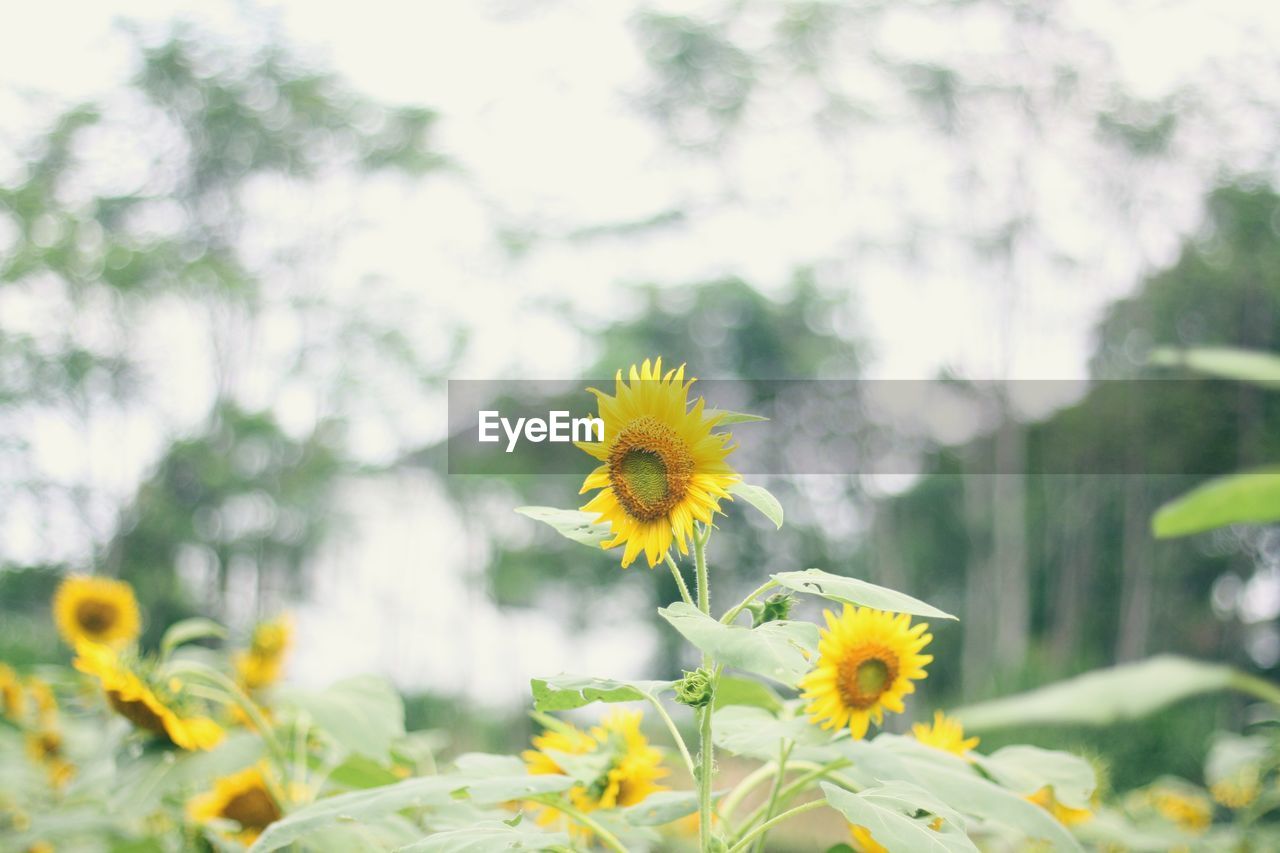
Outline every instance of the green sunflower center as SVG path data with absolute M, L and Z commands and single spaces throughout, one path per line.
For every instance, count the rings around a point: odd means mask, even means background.
M 93 599 L 88 599 L 77 603 L 74 617 L 83 630 L 90 634 L 99 635 L 109 630 L 117 622 L 118 612 L 114 604 L 105 601 Z
M 850 657 L 840 664 L 838 674 L 838 688 L 841 698 L 846 706 L 858 709 L 870 708 L 877 703 L 882 695 L 890 689 L 898 674 L 897 658 L 881 649 L 870 649 Z
M 620 505 L 634 519 L 644 522 L 654 521 L 664 517 L 685 498 L 695 466 L 688 444 L 669 426 L 653 418 L 643 417 L 631 422 L 621 431 L 610 450 L 608 465 L 610 484 Z

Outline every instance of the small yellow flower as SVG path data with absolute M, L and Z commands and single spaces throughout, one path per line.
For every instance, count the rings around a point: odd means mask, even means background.
M 107 646 L 86 642 L 79 645 L 74 665 L 76 669 L 98 679 L 110 706 L 137 728 L 163 737 L 184 750 L 210 750 L 222 740 L 224 733 L 220 726 L 208 717 L 196 715 L 185 715 L 165 701 L 131 668 L 124 663 L 116 652 Z
M 212 790 L 191 799 L 187 805 L 187 815 L 194 823 L 203 824 L 216 820 L 233 822 L 239 828 L 231 835 L 242 844 L 251 844 L 269 825 L 283 816 L 263 766 L 257 765 L 217 780 Z
M 4 717 L 16 722 L 21 720 L 25 716 L 26 710 L 26 697 L 21 682 L 16 673 L 9 665 L 0 662 L 0 710 Z
M 625 545 L 620 565 L 626 569 L 642 551 L 651 569 L 664 559 L 674 541 L 681 554 L 688 554 L 688 541 L 694 534 L 695 521 L 710 524 L 722 498 L 732 500 L 726 488 L 741 478 L 724 461 L 733 448 L 730 435 L 712 432 L 720 417 L 704 415 L 705 402 L 701 397 L 690 407 L 687 394 L 694 380 L 684 381 L 684 367 L 663 373 L 660 358 L 630 368 L 630 384 L 624 383 L 622 371 L 617 371 L 614 396 L 592 388 L 604 426 L 603 442 L 579 442 L 577 446 L 603 463 L 586 478 L 580 493 L 600 490 L 581 510 L 595 514 L 611 526 L 612 538 L 601 544 L 605 549 Z
M 811 720 L 826 729 L 838 729 L 848 726 L 852 737 L 857 739 L 865 736 L 871 722 L 881 725 L 885 711 L 900 713 L 904 710 L 903 697 L 915 691 L 914 681 L 926 678 L 925 667 L 933 657 L 919 653 L 932 639 L 924 622 L 911 626 L 909 616 L 846 605 L 838 618 L 829 610 L 824 612 L 827 627 L 821 631 L 817 666 L 801 679 L 802 697 L 809 700 L 806 710 Z
M 574 807 L 584 812 L 604 808 L 625 807 L 641 802 L 653 793 L 667 789 L 658 782 L 670 772 L 663 766 L 660 752 L 650 744 L 640 730 L 641 712 L 618 710 L 606 716 L 600 725 L 585 732 L 566 724 L 562 730 L 548 730 L 532 740 L 533 749 L 521 753 L 530 774 L 560 774 L 565 772 L 557 760 L 556 754 L 580 756 L 607 754 L 600 776 L 589 785 L 577 785 L 569 790 L 568 797 Z M 560 814 L 550 807 L 541 812 L 538 819 L 541 824 L 550 825 L 560 820 Z
M 1058 801 L 1050 787 L 1043 787 L 1035 793 L 1026 798 L 1050 812 L 1054 818 L 1064 825 L 1070 827 L 1090 820 L 1094 816 L 1091 810 L 1066 806 Z
M 74 575 L 68 577 L 59 585 L 53 600 L 54 619 L 59 632 L 67 643 L 75 648 L 84 640 L 120 649 L 136 640 L 140 632 L 141 624 L 139 609 L 132 587 L 122 581 L 100 577 Z
M 256 626 L 252 635 L 249 649 L 238 653 L 233 660 L 239 682 L 248 690 L 257 690 L 270 686 L 279 680 L 287 654 L 292 644 L 293 629 L 291 620 L 286 616 L 263 622 Z
M 1161 816 L 1175 824 L 1184 831 L 1195 834 L 1204 833 L 1212 822 L 1213 812 L 1212 805 L 1207 798 L 1199 794 L 1178 790 L 1170 786 L 1158 786 L 1149 791 L 1150 803 Z
M 965 738 L 963 727 L 959 721 L 946 716 L 940 711 L 935 711 L 932 725 L 923 723 L 915 723 L 912 728 L 913 735 L 920 743 L 961 756 L 976 748 L 980 741 L 978 737 Z

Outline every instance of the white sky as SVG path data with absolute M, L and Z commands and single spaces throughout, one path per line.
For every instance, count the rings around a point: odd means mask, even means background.
M 594 350 L 546 306 L 565 301 L 594 319 L 613 317 L 623 285 L 649 280 L 676 285 L 731 272 L 776 293 L 798 265 L 821 262 L 825 287 L 856 292 L 860 327 L 873 349 L 872 377 L 928 378 L 947 367 L 970 377 L 1083 378 L 1094 325 L 1103 306 L 1131 289 L 1141 271 L 1168 261 L 1199 215 L 1199 199 L 1219 141 L 1211 140 L 1191 166 L 1170 174 L 1139 164 L 1128 175 L 1135 212 L 1127 230 L 1092 215 L 1097 189 L 1080 178 L 1094 168 L 1085 127 L 1056 127 L 1026 175 L 1044 201 L 1037 209 L 1056 245 L 1090 261 L 1072 272 L 1048 267 L 1033 257 L 1001 282 L 945 241 L 926 247 L 923 269 L 859 247 L 862 241 L 896 242 L 904 235 L 904 210 L 944 227 L 988 220 L 1009 201 L 1000 191 L 972 200 L 954 192 L 956 173 L 932 136 L 908 124 L 833 147 L 795 119 L 804 94 L 763 93 L 739 140 L 716 159 L 675 153 L 628 97 L 644 87 L 645 67 L 630 25 L 634 2 L 503 3 L 281 0 L 267 5 L 282 34 L 373 98 L 430 106 L 441 113 L 437 145 L 464 165 L 471 179 L 430 178 L 418 186 L 381 178 L 355 187 L 337 181 L 310 197 L 268 180 L 251 192 L 250 207 L 281 240 L 330 216 L 351 216 L 363 224 L 335 249 L 327 286 L 358 298 L 363 275 L 379 273 L 414 305 L 406 323 L 429 348 L 445 321 L 470 325 L 475 335 L 463 372 L 468 377 L 573 376 Z M 365 510 L 359 536 L 323 556 L 314 604 L 299 613 L 305 649 L 296 673 L 307 681 L 376 667 L 405 684 L 461 690 L 491 701 L 518 701 L 524 672 L 604 668 L 598 649 L 631 653 L 620 669 L 637 668 L 649 652 L 643 644 L 583 641 L 559 632 L 541 614 L 503 615 L 479 599 L 429 621 L 407 602 L 472 595 L 455 577 L 475 557 L 451 546 L 435 519 L 450 511 L 415 484 L 401 484 L 350 500 Z M 109 91 L 131 72 L 129 42 L 112 27 L 117 18 L 159 23 L 180 14 L 222 34 L 249 35 L 235 3 L 131 0 L 113 3 L 49 1 L 27 5 L 0 30 L 0 92 L 17 87 L 54 96 L 34 104 L 0 93 L 0 143 L 15 142 L 58 104 Z M 1229 4 L 1075 0 L 1067 6 L 1073 24 L 1109 44 L 1119 76 L 1136 95 L 1157 99 L 1217 68 L 1234 68 L 1280 44 L 1280 7 L 1259 0 Z M 903 58 L 957 57 L 976 68 L 1010 48 L 999 19 L 974 12 L 958 28 L 923 5 L 903 4 L 878 34 L 880 48 Z M 123 495 L 156 452 L 162 435 L 138 423 L 113 423 L 89 442 L 51 422 L 47 463 L 115 483 Z M 493 198 L 509 220 L 559 234 L 583 226 L 642 219 L 680 205 L 691 209 L 688 225 L 634 239 L 607 239 L 587 245 L 546 242 L 518 264 L 495 254 Z M 177 423 L 196 421 L 210 395 L 199 346 L 179 320 L 157 331 L 152 345 L 170 369 L 157 378 Z M 997 188 L 1011 185 L 1007 169 L 1029 140 L 1004 130 L 995 116 L 977 168 Z M 246 394 L 271 395 L 286 421 L 314 405 L 307 389 L 249 385 Z M 407 439 L 379 421 L 357 426 L 357 437 L 370 456 L 388 455 Z M 418 438 L 438 432 L 444 420 L 421 400 L 407 404 L 399 423 L 418 423 Z M 489 638 L 479 661 L 438 654 L 469 630 Z M 707 4 L 663 3 L 664 11 L 709 8 Z M 9 540 L 10 552 L 39 545 Z

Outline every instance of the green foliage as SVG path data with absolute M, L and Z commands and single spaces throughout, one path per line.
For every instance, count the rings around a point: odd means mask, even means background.
M 926 791 L 908 783 L 898 783 L 868 788 L 856 793 L 823 782 L 821 788 L 827 802 L 853 824 L 868 829 L 876 841 L 893 853 L 910 853 L 914 851 L 931 851 L 935 853 L 952 853 L 978 850 L 964 832 L 964 822 L 956 813 L 935 799 Z M 941 817 L 940 826 L 933 825 Z
M 783 586 L 798 592 L 816 595 L 840 603 L 894 612 L 948 619 L 957 618 L 930 605 L 899 592 L 854 578 L 831 574 L 819 569 L 810 569 L 803 571 L 787 572 L 771 575 L 772 579 Z
M 378 760 L 386 761 L 394 741 L 404 736 L 404 710 L 399 694 L 383 679 L 372 676 L 359 676 L 341 681 L 322 691 L 314 692 L 292 689 L 282 691 L 281 702 L 305 714 L 347 750 Z
M 767 677 L 790 687 L 810 668 L 809 657 L 817 647 L 818 627 L 806 622 L 771 622 L 752 629 L 722 624 L 687 603 L 676 602 L 659 610 L 659 614 L 697 648 L 728 666 Z
M 534 708 L 539 711 L 562 711 L 582 707 L 594 702 L 613 703 L 655 699 L 660 694 L 673 689 L 674 681 L 620 681 L 609 679 L 562 675 L 549 678 L 531 680 Z
M 1221 477 L 1210 481 L 1159 508 L 1152 520 L 1153 534 L 1160 538 L 1170 538 L 1194 534 L 1233 524 L 1260 524 L 1280 520 L 1280 468 L 1268 468 Z
M 597 546 L 612 537 L 609 525 L 597 522 L 595 514 L 572 510 L 555 509 L 550 507 L 525 506 L 516 508 L 516 512 L 549 525 L 564 537 L 581 544 Z
M 761 512 L 767 518 L 772 521 L 777 529 L 782 529 L 784 516 L 782 506 L 774 496 L 766 489 L 760 486 L 739 482 L 731 485 L 728 490 L 735 499 L 740 498 Z

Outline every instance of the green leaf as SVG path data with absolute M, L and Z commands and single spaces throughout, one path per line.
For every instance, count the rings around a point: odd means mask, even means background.
M 762 708 L 775 715 L 781 712 L 784 706 L 782 698 L 769 686 L 756 680 L 723 675 L 717 681 L 714 697 L 714 707 L 718 709 L 732 705 L 742 705 Z
M 850 823 L 865 828 L 876 841 L 892 853 L 952 853 L 977 850 L 963 830 L 963 822 L 956 813 L 922 788 L 903 782 L 895 782 L 854 793 L 826 782 L 820 785 L 828 804 L 841 813 Z M 935 816 L 944 818 L 937 830 L 932 827 Z
M 1219 732 L 1214 737 L 1205 764 L 1205 782 L 1210 785 L 1235 778 L 1241 773 L 1260 772 L 1263 764 L 1268 758 L 1271 748 L 1271 739 L 1261 735 L 1241 735 L 1225 732 Z
M 270 825 L 250 848 L 251 853 L 269 853 L 315 833 L 354 823 L 370 823 L 408 808 L 422 809 L 448 805 L 459 799 L 467 799 L 479 804 L 494 804 L 567 790 L 574 782 L 566 776 L 549 775 L 479 778 L 447 775 L 410 779 L 391 785 L 324 798 L 292 813 Z
M 161 641 L 161 656 L 166 658 L 179 646 L 199 639 L 214 638 L 222 639 L 226 636 L 226 629 L 221 625 L 209 619 L 201 617 L 193 617 L 176 622 L 166 630 Z
M 625 681 L 563 674 L 548 678 L 536 678 L 531 680 L 535 709 L 539 711 L 558 711 L 575 709 L 597 701 L 608 703 L 648 700 L 673 687 L 673 681 Z
M 1248 382 L 1269 388 L 1280 389 L 1280 356 L 1262 351 L 1224 347 L 1209 347 L 1182 350 L 1171 348 L 1160 348 L 1153 351 L 1149 358 L 1151 364 L 1161 366 L 1182 366 L 1199 373 L 1220 378 Z
M 744 705 L 732 705 L 716 711 L 713 718 L 713 738 L 716 745 L 732 754 L 767 761 L 777 758 L 784 741 L 807 747 L 825 745 L 832 737 L 803 718 L 779 719 L 763 709 Z
M 704 409 L 703 413 L 705 418 L 718 418 L 717 426 L 743 423 L 768 421 L 769 418 L 753 414 L 743 413 L 720 409 Z
M 816 568 L 806 570 L 781 573 L 772 575 L 773 579 L 785 587 L 799 592 L 817 595 L 837 602 L 887 611 L 955 620 L 954 616 L 903 593 L 854 578 L 832 574 Z
M 610 525 L 597 522 L 598 514 L 539 506 L 524 506 L 515 508 L 516 512 L 549 525 L 564 537 L 579 543 L 599 548 L 600 544 L 613 537 Z
M 1153 534 L 1159 538 L 1179 537 L 1234 524 L 1267 523 L 1280 520 L 1280 468 L 1272 467 L 1215 478 L 1160 507 L 1152 519 Z
M 736 498 L 740 498 L 754 507 L 769 519 L 779 529 L 783 526 L 784 514 L 783 508 L 776 498 L 766 489 L 762 487 L 741 482 L 735 482 L 728 487 L 727 491 Z
M 400 779 L 386 767 L 371 758 L 358 753 L 351 753 L 328 775 L 328 780 L 344 788 L 353 789 L 367 789 L 392 784 Z
M 388 682 L 375 676 L 360 676 L 339 682 L 320 692 L 295 690 L 281 691 L 281 702 L 308 714 L 313 722 L 347 749 L 381 761 L 388 761 L 393 741 L 405 735 L 403 705 L 400 696 Z
M 657 612 L 695 646 L 721 663 L 773 679 L 790 687 L 811 668 L 809 658 L 816 649 L 819 636 L 817 626 L 807 622 L 775 621 L 750 629 L 739 626 L 724 625 L 685 602 L 677 602 Z
M 1064 805 L 1078 809 L 1091 809 L 1091 798 L 1096 787 L 1096 778 L 1092 766 L 1082 758 L 1065 752 L 1044 749 L 1027 745 L 1014 745 L 1003 748 L 988 756 L 973 753 L 974 761 L 998 783 L 1026 795 L 1033 794 L 1045 787 L 1051 787 L 1055 798 Z
M 531 851 L 570 850 L 570 841 L 567 834 L 562 832 L 543 832 L 526 819 L 513 825 L 503 820 L 481 821 L 470 827 L 439 832 L 417 842 L 398 848 L 397 853 L 491 853 L 495 851 L 514 850 Z
M 1231 688 L 1239 673 L 1227 666 L 1196 661 L 1172 655 L 1161 655 L 1139 662 L 1101 669 L 1020 694 L 973 705 L 957 710 L 954 715 L 970 730 L 991 730 L 1009 727 L 1053 724 L 1108 725 L 1119 721 L 1139 719 L 1190 696 Z

